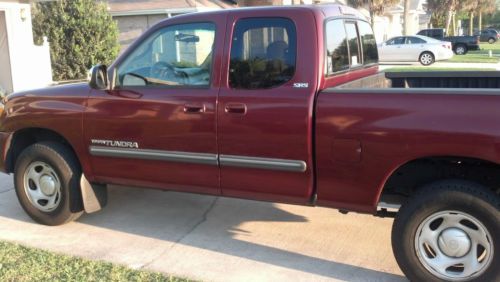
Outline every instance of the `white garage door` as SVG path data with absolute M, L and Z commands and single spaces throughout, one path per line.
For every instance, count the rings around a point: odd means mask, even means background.
M 12 90 L 12 85 L 11 68 L 10 63 L 8 42 L 7 33 L 5 13 L 4 11 L 0 11 L 0 87 L 7 91 L 7 93 L 11 93 L 13 89 Z

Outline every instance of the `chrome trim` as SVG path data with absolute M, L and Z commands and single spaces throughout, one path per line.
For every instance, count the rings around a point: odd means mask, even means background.
M 220 165 L 223 166 L 241 167 L 262 169 L 275 170 L 295 172 L 305 172 L 307 169 L 307 165 L 305 161 L 266 158 L 251 157 L 228 155 L 220 155 L 219 158 Z
M 90 154 L 93 156 L 137 159 L 148 160 L 153 160 L 188 163 L 201 164 L 213 165 L 217 166 L 219 164 L 218 159 L 216 154 L 198 153 L 192 153 L 172 151 L 151 150 L 141 149 L 114 148 L 97 146 L 90 146 Z
M 390 211 L 395 211 L 395 212 L 399 211 L 402 205 L 400 204 L 395 204 L 383 202 L 379 202 L 378 206 L 377 204 L 377 209 L 379 210 L 384 209 Z

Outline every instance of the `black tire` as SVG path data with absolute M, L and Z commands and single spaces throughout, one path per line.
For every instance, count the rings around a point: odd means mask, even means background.
M 468 51 L 468 47 L 466 45 L 462 44 L 458 44 L 455 48 L 455 54 L 460 55 L 466 55 Z
M 52 226 L 61 225 L 78 219 L 83 214 L 83 205 L 80 187 L 81 170 L 78 162 L 72 151 L 65 146 L 61 144 L 53 142 L 44 142 L 35 144 L 25 149 L 16 161 L 14 179 L 16 194 L 21 205 L 28 215 L 35 221 L 41 224 Z M 58 204 L 53 210 L 47 211 L 41 210 L 34 205 L 30 199 L 25 189 L 25 174 L 31 165 L 40 162 L 48 165 L 56 175 L 60 183 L 60 192 L 58 198 Z M 40 187 L 36 189 L 42 190 Z
M 395 219 L 392 232 L 392 245 L 394 254 L 399 265 L 407 277 L 412 281 L 459 281 L 452 278 L 446 279 L 431 273 L 421 261 L 416 246 L 416 238 L 422 233 L 417 233 L 422 223 L 428 218 L 441 212 L 456 211 L 473 216 L 484 226 L 491 236 L 493 255 L 487 267 L 485 262 L 484 270 L 478 271 L 480 275 L 476 277 L 471 276 L 462 281 L 500 281 L 500 240 L 500 200 L 498 196 L 480 185 L 475 183 L 461 180 L 445 180 L 428 185 L 420 190 L 403 205 Z M 472 249 L 469 245 L 469 250 L 465 256 L 469 256 Z M 442 241 L 443 230 L 438 237 Z
M 433 53 L 426 51 L 427 52 L 423 52 L 419 57 L 419 61 L 422 65 L 427 66 L 432 65 L 435 61 L 435 57 Z

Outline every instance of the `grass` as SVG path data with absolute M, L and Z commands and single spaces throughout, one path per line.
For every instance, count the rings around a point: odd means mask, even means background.
M 452 58 L 445 62 L 460 63 L 500 63 L 500 43 L 491 44 L 485 43 L 481 43 L 480 46 L 481 50 L 470 51 L 465 55 L 456 55 Z M 489 53 L 490 49 L 492 52 L 494 57 L 489 57 Z
M 493 68 L 451 68 L 435 67 L 415 66 L 412 66 L 408 67 L 396 67 L 383 70 L 386 72 L 420 72 L 439 71 L 490 71 L 494 71 L 497 69 Z
M 5 242 L 0 242 L 0 281 L 107 281 L 153 281 L 184 282 L 189 280 L 173 277 L 167 277 L 159 273 L 134 270 L 125 267 L 103 262 L 93 261 L 62 255 L 54 254 L 49 252 Z

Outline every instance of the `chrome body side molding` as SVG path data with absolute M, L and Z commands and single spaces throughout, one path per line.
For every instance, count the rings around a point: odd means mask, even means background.
M 251 157 L 228 155 L 220 155 L 219 160 L 222 167 L 226 166 L 239 167 L 253 168 L 262 169 L 275 170 L 295 172 L 305 172 L 307 169 L 307 165 L 304 161 L 290 160 L 281 159 L 265 158 Z

